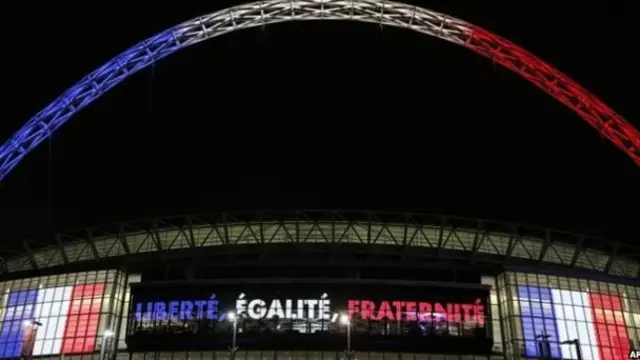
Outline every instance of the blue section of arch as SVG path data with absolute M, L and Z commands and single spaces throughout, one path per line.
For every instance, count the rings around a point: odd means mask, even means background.
M 133 74 L 145 68 L 156 61 L 177 51 L 192 43 L 182 43 L 178 38 L 184 31 L 181 24 L 166 31 L 160 33 L 130 48 L 85 77 L 33 117 L 18 131 L 0 147 L 0 181 L 6 177 L 25 156 L 46 139 L 70 118 L 105 93 Z

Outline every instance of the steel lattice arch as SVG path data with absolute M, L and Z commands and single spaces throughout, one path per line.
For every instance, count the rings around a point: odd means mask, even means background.
M 52 238 L 35 241 L 23 241 L 21 249 L 2 248 L 4 277 L 23 277 L 31 273 L 39 274 L 100 267 L 120 268 L 155 259 L 166 261 L 198 258 L 214 259 L 222 253 L 232 256 L 248 249 L 259 250 L 262 256 L 281 247 L 294 247 L 302 249 L 314 249 L 312 259 L 304 259 L 305 263 L 319 261 L 315 251 L 319 249 L 338 256 L 349 248 L 361 249 L 373 257 L 387 255 L 392 262 L 461 262 L 469 266 L 531 267 L 538 271 L 581 273 L 586 276 L 601 276 L 631 279 L 640 277 L 640 249 L 627 244 L 549 229 L 477 219 L 421 214 L 411 214 L 340 210 L 302 210 L 291 212 L 212 214 L 150 219 L 56 234 Z M 238 266 L 242 266 L 242 261 L 233 261 Z
M 570 78 L 522 48 L 509 41 L 467 22 L 417 6 L 384 0 L 271 0 L 249 3 L 224 9 L 187 21 L 158 34 L 136 45 L 117 56 L 81 80 L 32 118 L 7 141 L 0 148 L 0 182 L 31 151 L 60 127 L 75 114 L 131 75 L 159 60 L 181 49 L 233 31 L 289 21 L 320 20 L 350 20 L 404 28 L 439 38 L 470 49 L 517 73 L 573 110 L 585 121 L 627 154 L 640 167 L 640 132 L 613 110 Z

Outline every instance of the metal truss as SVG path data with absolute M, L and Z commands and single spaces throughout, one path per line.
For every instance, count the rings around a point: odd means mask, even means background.
M 329 245 L 350 244 L 367 246 L 371 249 L 384 248 L 409 255 L 417 250 L 430 252 L 434 259 L 452 259 L 473 263 L 489 263 L 507 266 L 534 265 L 537 269 L 578 268 L 611 275 L 632 278 L 640 272 L 639 250 L 623 244 L 547 229 L 500 223 L 484 220 L 428 215 L 341 211 L 299 211 L 291 213 L 259 213 L 203 215 L 148 220 L 118 225 L 108 228 L 92 228 L 73 233 L 57 234 L 54 238 L 39 242 L 25 241 L 22 254 L 7 258 L 7 272 L 38 270 L 77 263 L 106 260 L 121 261 L 125 264 L 142 257 L 156 256 L 161 259 L 183 252 L 241 245 L 298 244 L 318 244 Z
M 128 77 L 155 62 L 181 49 L 232 31 L 288 21 L 319 20 L 351 20 L 405 28 L 442 39 L 469 48 L 517 73 L 573 110 L 588 123 L 627 154 L 640 167 L 640 132 L 614 111 L 567 76 L 520 47 L 498 36 L 464 21 L 417 6 L 384 0 L 270 0 L 241 5 L 221 10 L 190 20 L 160 33 L 136 45 L 117 56 L 81 80 L 33 117 L 5 143 L 0 148 L 0 182 L 31 151 L 60 127 L 72 116 Z

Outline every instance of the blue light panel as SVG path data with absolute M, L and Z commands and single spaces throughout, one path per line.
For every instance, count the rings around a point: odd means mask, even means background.
M 23 290 L 10 292 L 1 329 L 0 330 L 0 358 L 19 358 L 22 347 L 25 333 L 25 321 L 33 319 L 34 315 L 35 305 L 37 301 L 37 290 Z
M 525 348 L 524 350 L 525 356 L 532 357 L 538 357 L 541 355 L 537 346 L 538 341 L 537 336 L 545 334 L 550 336 L 551 354 L 553 358 L 561 359 L 561 354 L 560 345 L 558 342 L 558 331 L 552 298 L 552 293 L 550 288 L 546 288 L 533 286 L 517 286 L 518 302 L 520 306 L 523 336 Z

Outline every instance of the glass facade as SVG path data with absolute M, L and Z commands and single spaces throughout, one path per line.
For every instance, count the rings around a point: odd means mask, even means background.
M 0 358 L 14 358 L 22 356 L 29 356 L 89 354 L 99 351 L 105 330 L 114 331 L 122 317 L 118 316 L 122 311 L 125 292 L 125 281 L 123 273 L 111 270 L 57 275 L 9 281 L 0 284 Z
M 465 348 L 474 353 L 488 353 L 491 347 L 490 330 L 491 320 L 487 315 L 488 287 L 479 285 L 464 287 L 442 287 L 399 284 L 391 281 L 383 285 L 377 284 L 324 283 L 320 282 L 285 284 L 265 280 L 261 283 L 209 284 L 204 283 L 156 286 L 142 284 L 132 288 L 132 302 L 129 310 L 127 334 L 128 346 L 135 351 L 200 350 L 227 349 L 235 327 L 239 346 L 246 350 L 301 350 L 312 349 L 320 351 L 338 350 L 343 348 L 347 327 L 340 319 L 341 315 L 349 317 L 349 331 L 353 344 L 363 351 L 397 351 L 446 353 L 452 349 Z M 237 317 L 233 324 L 226 316 L 231 312 Z
M 640 287 L 586 279 L 518 272 L 506 272 L 496 276 L 484 276 L 481 283 L 491 286 L 488 311 L 494 343 L 492 359 L 534 359 L 540 356 L 539 340 L 541 335 L 548 337 L 550 354 L 556 359 L 577 359 L 576 345 L 562 342 L 578 339 L 583 360 L 613 360 L 626 359 L 630 351 L 640 345 Z M 103 344 L 118 359 L 227 359 L 230 355 L 223 351 L 126 352 L 125 334 L 141 324 L 134 322 L 127 323 L 130 297 L 129 284 L 141 281 L 139 275 L 128 275 L 114 269 L 7 281 L 0 284 L 0 358 L 14 358 L 29 354 L 74 360 L 98 359 Z M 292 322 L 242 320 L 239 327 L 244 333 L 261 326 L 269 328 L 271 332 L 298 330 L 300 332 L 345 332 L 330 321 L 306 322 L 302 325 Z M 236 359 L 340 359 L 344 354 L 334 351 L 316 352 L 291 351 L 240 351 Z M 431 354 L 358 352 L 357 359 L 408 359 L 455 360 L 488 358 L 469 355 L 439 355 Z M 353 331 L 394 335 L 410 331 L 393 321 L 372 321 L 362 322 L 354 318 Z M 106 343 L 105 330 L 113 331 L 117 341 Z M 231 332 L 229 321 L 215 331 Z M 181 324 L 182 331 L 193 331 L 193 325 Z
M 307 299 L 303 297 L 290 299 L 277 299 L 265 300 L 261 299 L 245 300 L 237 299 L 237 294 L 216 295 L 215 299 L 199 300 L 168 300 L 135 302 L 131 309 L 128 321 L 130 335 L 143 333 L 147 334 L 160 333 L 191 334 L 232 333 L 231 323 L 225 318 L 228 310 L 238 314 L 237 329 L 239 333 L 267 333 L 271 334 L 286 333 L 310 334 L 317 333 L 335 334 L 344 332 L 344 326 L 339 323 L 337 315 L 349 313 L 351 331 L 354 336 L 360 335 L 403 336 L 410 335 L 423 337 L 436 336 L 459 337 L 488 337 L 485 322 L 492 321 L 485 312 L 484 291 L 472 291 L 472 295 L 479 294 L 483 297 L 469 297 L 468 303 L 445 303 L 422 301 L 396 301 L 346 300 L 346 295 L 320 299 Z M 394 286 L 387 289 L 393 294 Z
M 515 358 L 536 358 L 541 355 L 540 338 L 548 337 L 550 354 L 554 359 L 577 359 L 577 344 L 564 343 L 577 339 L 584 360 L 612 360 L 627 359 L 630 350 L 638 345 L 638 340 L 640 321 L 640 288 L 632 286 L 558 276 L 526 273 L 505 273 L 498 276 L 496 290 L 506 353 Z

